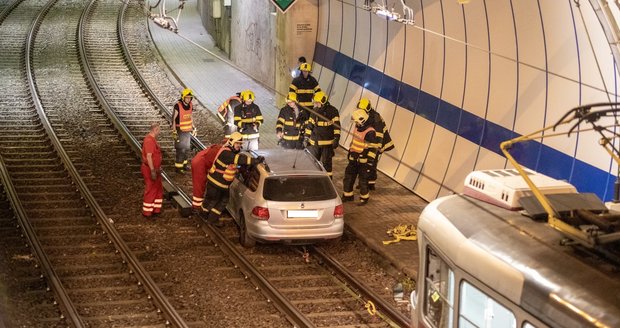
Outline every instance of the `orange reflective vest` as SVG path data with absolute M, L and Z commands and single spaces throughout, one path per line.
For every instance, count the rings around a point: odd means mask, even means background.
M 190 109 L 185 109 L 185 107 L 182 101 L 178 101 L 178 112 L 179 110 L 178 118 L 178 122 L 177 127 L 183 132 L 191 132 L 193 128 L 192 119 L 193 105 L 190 101 L 189 108 Z
M 367 133 L 371 131 L 375 131 L 375 129 L 371 127 L 367 127 L 364 131 L 359 131 L 356 129 L 353 134 L 353 138 L 351 142 L 349 150 L 350 152 L 359 153 L 361 154 L 364 150 L 369 148 L 369 143 L 365 141 L 366 135 Z

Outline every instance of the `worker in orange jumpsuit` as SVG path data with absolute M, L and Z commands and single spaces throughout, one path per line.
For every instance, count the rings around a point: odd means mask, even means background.
M 204 199 L 205 190 L 208 172 L 217 156 L 218 152 L 226 143 L 228 139 L 224 139 L 220 144 L 214 144 L 199 152 L 194 156 L 191 162 L 192 186 L 192 208 L 195 213 L 199 213 Z
M 141 171 L 145 184 L 145 188 L 143 198 L 142 215 L 148 218 L 157 215 L 161 212 L 163 199 L 163 189 L 161 173 L 162 152 L 158 143 L 157 138 L 161 131 L 159 123 L 151 124 L 149 133 L 144 138 L 142 149 L 142 160 Z

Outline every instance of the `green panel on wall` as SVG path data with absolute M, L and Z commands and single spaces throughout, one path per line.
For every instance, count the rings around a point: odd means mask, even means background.
M 292 6 L 295 1 L 296 0 L 271 0 L 272 3 L 278 8 L 279 8 L 282 13 L 284 13 Z

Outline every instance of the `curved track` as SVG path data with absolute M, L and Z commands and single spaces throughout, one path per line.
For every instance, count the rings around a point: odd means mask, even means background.
M 131 26 L 145 22 L 138 3 L 129 3 L 129 15 L 123 17 L 123 3 L 111 0 L 94 2 L 87 6 L 61 0 L 50 12 L 39 29 L 32 57 L 41 107 L 51 119 L 51 126 L 61 137 L 56 143 L 48 139 L 35 106 L 31 104 L 15 112 L 17 101 L 0 108 L 7 117 L 35 135 L 31 138 L 12 129 L 7 135 L 15 143 L 0 147 L 0 155 L 6 158 L 10 174 L 20 191 L 30 220 L 38 216 L 37 235 L 50 234 L 44 239 L 49 254 L 81 317 L 89 326 L 124 325 L 160 325 L 169 322 L 176 326 L 202 326 L 214 319 L 222 325 L 249 325 L 257 320 L 274 327 L 289 326 L 274 310 L 273 303 L 295 326 L 391 326 L 378 315 L 372 315 L 365 310 L 367 296 L 359 296 L 366 289 L 385 290 L 382 286 L 351 288 L 345 277 L 332 275 L 333 269 L 314 262 L 306 264 L 298 252 L 287 247 L 260 246 L 252 250 L 241 249 L 236 242 L 236 228 L 229 224 L 224 230 L 226 237 L 211 227 L 199 225 L 212 238 L 206 238 L 194 227 L 199 221 L 176 218 L 159 223 L 131 219 L 139 216 L 138 197 L 141 184 L 136 154 L 151 122 L 159 121 L 164 127 L 169 125 L 170 114 L 164 103 L 174 101 L 174 87 L 162 88 L 163 82 L 157 85 L 158 95 L 149 93 L 151 86 L 165 74 L 149 66 L 149 49 L 138 39 L 143 35 Z M 226 298 L 239 297 L 236 319 L 208 310 L 209 303 L 194 303 L 182 295 L 193 285 L 202 285 L 202 281 L 185 281 L 175 274 L 175 255 L 193 271 L 204 272 L 234 286 L 234 293 Z M 191 186 L 189 176 L 172 175 L 166 182 L 167 190 L 181 206 L 186 206 Z M 172 169 L 173 147 L 169 129 L 164 128 L 160 143 L 166 155 L 165 169 Z M 219 139 L 219 133 L 205 129 L 200 137 L 209 143 Z M 54 155 L 60 147 L 68 149 L 72 164 Z M 21 68 L 10 85 L 6 89 L 23 84 Z M 246 300 L 252 301 L 256 313 L 242 313 Z M 136 270 L 143 266 L 149 268 L 154 281 Z M 26 85 L 18 99 L 29 99 L 31 93 Z M 122 238 L 113 232 L 117 227 L 129 243 L 119 247 Z M 93 288 L 105 297 L 86 296 Z M 132 47 L 121 48 L 123 38 L 128 38 Z M 126 68 L 129 61 L 135 61 L 136 72 Z M 178 309 L 178 314 L 164 310 L 171 305 Z M 160 287 L 168 296 L 152 294 Z M 166 243 L 171 239 L 182 240 L 182 244 Z M 209 290 L 196 287 L 197 292 L 209 294 Z M 15 51 L 15 60 L 19 61 L 22 51 Z M 117 249 L 131 255 L 116 256 Z M 168 255 L 162 250 L 171 248 L 174 255 Z M 149 295 L 141 288 L 144 284 L 150 290 Z M 15 38 L 23 43 L 23 35 Z M 164 315 L 157 314 L 163 307 Z M 35 160 L 34 153 L 42 155 Z
M 68 158 L 68 154 L 76 152 L 60 146 L 59 136 L 64 139 L 63 130 L 56 123 L 48 121 L 37 95 L 31 64 L 33 40 L 43 18 L 55 2 L 23 1 L 8 14 L 0 26 L 0 45 L 5 50 L 0 61 L 0 69 L 9 73 L 0 83 L 0 88 L 6 96 L 0 107 L 0 121 L 4 126 L 1 133 L 0 155 L 6 164 L 5 184 L 10 184 L 15 207 L 27 218 L 24 229 L 39 261 L 44 264 L 44 274 L 53 288 L 62 309 L 74 326 L 102 326 L 119 325 L 128 326 L 163 325 L 168 321 L 153 304 L 151 300 L 159 291 L 150 287 L 151 279 L 141 268 L 135 254 L 131 253 L 116 231 L 108 223 L 105 215 L 86 186 L 81 176 L 89 176 L 88 170 L 79 170 Z M 164 311 L 166 316 L 174 318 L 169 311 Z M 142 284 L 147 285 L 148 293 L 143 289 Z M 65 142 L 65 147 L 71 148 L 70 143 Z M 74 162 L 80 159 L 73 156 Z

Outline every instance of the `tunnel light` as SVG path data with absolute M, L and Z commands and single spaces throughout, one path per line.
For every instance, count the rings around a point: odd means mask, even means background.
M 377 9 L 375 12 L 375 14 L 379 16 L 387 19 L 392 21 L 397 20 L 400 18 L 400 15 L 397 13 L 390 11 L 386 9 Z
M 362 6 L 363 9 L 370 11 L 381 17 L 391 21 L 397 21 L 401 23 L 410 25 L 414 25 L 413 11 L 410 7 L 406 5 L 405 0 L 400 0 L 403 8 L 403 13 L 402 15 L 394 10 L 394 8 L 390 9 L 389 10 L 384 0 L 380 1 L 380 3 L 376 3 L 375 0 L 365 0 Z

